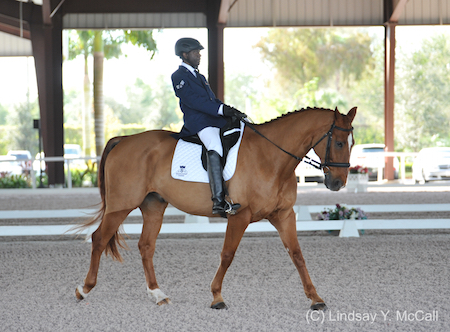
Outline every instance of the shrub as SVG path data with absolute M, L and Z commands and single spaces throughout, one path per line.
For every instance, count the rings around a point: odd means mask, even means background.
M 26 176 L 22 175 L 11 175 L 8 173 L 1 172 L 3 173 L 0 173 L 0 188 L 30 188 L 29 180 Z

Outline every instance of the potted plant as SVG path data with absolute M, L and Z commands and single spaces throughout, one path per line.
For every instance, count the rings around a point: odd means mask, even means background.
M 349 172 L 347 179 L 347 184 L 346 186 L 349 191 L 360 192 L 365 192 L 367 191 L 368 181 L 368 168 L 357 165 L 358 166 L 352 167 L 350 167 Z
M 336 207 L 332 209 L 328 208 L 324 209 L 321 213 L 318 214 L 317 219 L 320 220 L 348 220 L 352 222 L 356 220 L 361 220 L 368 219 L 367 215 L 362 209 L 358 208 L 348 208 L 344 205 L 336 204 Z M 341 232 L 338 230 L 329 231 L 329 233 L 337 236 Z M 360 230 L 360 234 L 364 234 L 364 230 Z

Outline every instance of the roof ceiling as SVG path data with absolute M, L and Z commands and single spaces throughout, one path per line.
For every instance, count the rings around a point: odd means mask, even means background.
M 0 0 L 0 56 L 31 55 L 31 47 L 28 20 L 42 20 L 44 24 L 51 24 L 51 17 L 56 13 L 63 14 L 63 28 L 68 29 L 141 29 L 164 28 L 197 28 L 206 27 L 208 7 L 212 0 L 175 0 L 155 1 L 129 0 L 125 2 L 120 0 L 35 0 L 31 3 L 14 0 Z M 450 24 L 450 0 L 296 0 L 221 0 L 221 7 L 218 19 L 219 23 L 225 23 L 227 27 L 275 27 L 298 26 L 370 26 L 383 25 L 388 21 L 396 22 L 400 25 L 427 25 Z M 391 16 L 386 18 L 385 12 L 393 12 Z M 391 10 L 387 11 L 386 6 L 392 6 Z

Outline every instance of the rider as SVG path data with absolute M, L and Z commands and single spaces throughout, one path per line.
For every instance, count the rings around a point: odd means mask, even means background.
M 230 106 L 226 105 L 215 96 L 204 76 L 199 73 L 198 68 L 201 56 L 200 51 L 205 48 L 195 39 L 191 38 L 180 38 L 175 45 L 175 54 L 182 59 L 182 63 L 178 69 L 172 75 L 172 82 L 175 93 L 179 99 L 180 107 L 183 113 L 184 125 L 180 133 L 173 135 L 177 138 L 181 138 L 197 134 L 207 151 L 207 169 L 212 195 L 213 206 L 212 213 L 226 216 L 227 204 L 225 197 L 223 179 L 223 169 L 221 161 L 223 154 L 223 149 L 220 137 L 220 130 L 226 123 L 225 117 L 235 116 L 239 118 L 246 118 L 245 114 Z

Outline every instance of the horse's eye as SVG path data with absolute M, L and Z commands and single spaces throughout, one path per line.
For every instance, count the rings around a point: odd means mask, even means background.
M 343 143 L 339 141 L 337 143 L 336 141 L 337 147 L 342 148 L 343 147 Z

